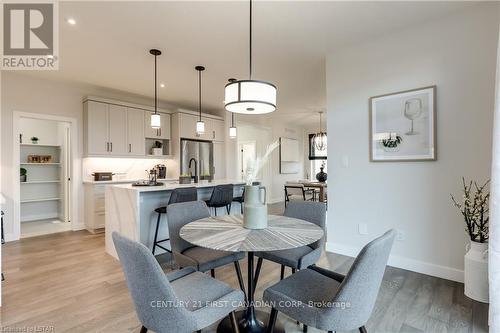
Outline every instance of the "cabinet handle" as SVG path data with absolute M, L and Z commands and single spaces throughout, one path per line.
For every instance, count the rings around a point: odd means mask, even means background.
M 110 144 L 110 152 L 114 151 L 113 150 L 112 141 Z
M 109 142 L 106 142 L 106 151 L 109 152 Z
M 162 130 L 163 129 L 159 128 L 159 134 L 160 132 L 159 136 L 162 136 Z
M 213 138 L 214 140 L 216 136 L 215 131 L 214 129 L 213 134 Z
M 132 149 L 131 144 L 129 144 L 129 153 L 131 153 Z

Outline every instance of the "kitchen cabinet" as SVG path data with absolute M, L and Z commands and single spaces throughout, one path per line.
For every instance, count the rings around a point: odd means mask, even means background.
M 158 129 L 152 129 L 150 119 L 152 112 L 144 112 L 144 129 L 146 138 L 161 139 L 169 140 L 171 134 L 170 126 L 171 128 L 171 115 L 163 113 L 159 113 L 160 115 L 160 121 L 161 127 Z
M 84 123 L 86 140 L 85 141 L 85 150 L 88 155 L 94 154 L 97 155 L 105 155 L 109 152 L 108 129 L 108 104 L 92 101 L 88 101 L 84 103 L 85 115 L 85 119 Z
M 145 128 L 144 124 L 145 120 L 144 114 L 147 113 L 142 110 L 130 108 L 127 109 L 127 149 L 129 155 L 145 156 Z
M 84 189 L 85 220 L 85 225 L 87 230 L 92 233 L 104 232 L 105 222 L 105 185 L 85 184 Z
M 108 110 L 108 114 L 109 152 L 110 155 L 118 155 L 120 156 L 128 154 L 127 137 L 127 107 L 116 105 L 110 104 Z
M 198 121 L 199 117 L 195 115 L 180 113 L 179 116 L 179 129 L 180 137 L 183 138 L 196 139 L 223 142 L 225 137 L 224 132 L 224 121 L 211 118 L 202 117 L 202 119 L 205 123 L 205 133 L 200 135 L 196 134 L 196 122 Z

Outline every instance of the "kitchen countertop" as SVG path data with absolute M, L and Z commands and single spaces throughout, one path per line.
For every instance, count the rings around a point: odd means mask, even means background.
M 103 181 L 99 181 L 89 180 L 83 181 L 83 184 L 92 184 L 96 185 L 103 184 L 103 185 L 108 184 L 121 184 L 134 183 L 140 180 L 138 179 L 115 179 L 117 180 Z M 175 178 L 173 179 L 160 179 L 157 181 L 164 182 L 175 182 L 179 179 Z
M 121 184 L 115 185 L 112 187 L 122 188 L 141 193 L 146 192 L 164 191 L 173 190 L 177 188 L 193 187 L 200 188 L 206 188 L 213 187 L 218 185 L 231 184 L 240 186 L 245 184 L 245 182 L 241 181 L 226 179 L 221 179 L 219 180 L 214 180 L 210 182 L 206 181 L 198 183 L 185 184 L 173 183 L 168 180 L 159 180 L 160 182 L 164 181 L 168 182 L 160 186 L 133 186 L 130 184 Z

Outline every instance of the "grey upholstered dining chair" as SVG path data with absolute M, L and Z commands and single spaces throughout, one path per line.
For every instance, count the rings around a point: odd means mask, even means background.
M 291 267 L 293 274 L 298 269 L 303 269 L 316 263 L 319 259 L 323 251 L 325 235 L 321 239 L 310 245 L 284 250 L 265 252 L 257 252 L 256 255 L 258 258 L 255 276 L 255 284 L 257 284 L 258 279 L 262 265 L 264 259 L 281 264 L 281 279 L 283 279 L 285 267 Z M 284 216 L 301 219 L 315 224 L 325 230 L 326 208 L 325 203 L 301 201 L 303 202 L 290 202 L 285 209 Z
M 205 202 L 201 201 L 170 204 L 167 211 L 167 219 L 169 230 L 171 247 L 175 262 L 181 267 L 193 266 L 199 271 L 204 272 L 210 270 L 212 277 L 215 277 L 215 268 L 228 264 L 233 263 L 236 271 L 241 290 L 244 290 L 244 286 L 239 261 L 244 258 L 244 253 L 240 252 L 230 252 L 213 250 L 196 246 L 182 239 L 179 234 L 181 228 L 186 224 L 202 218 L 210 217 L 210 212 Z
M 233 331 L 238 332 L 234 311 L 244 300 L 243 292 L 233 289 L 227 285 L 195 270 L 191 267 L 165 275 L 152 253 L 143 245 L 122 236 L 114 231 L 112 237 L 124 272 L 127 285 L 131 294 L 135 309 L 139 319 L 142 324 L 141 333 L 146 333 L 149 329 L 159 333 L 179 332 L 184 333 L 198 331 L 225 317 L 229 314 L 233 325 Z
M 365 326 L 371 315 L 383 277 L 396 232 L 391 230 L 367 244 L 360 252 L 346 276 L 315 266 L 311 266 L 292 275 L 265 290 L 263 297 L 264 301 L 273 305 L 268 326 L 268 332 L 272 332 L 279 311 L 296 320 L 310 326 L 331 332 L 338 330 L 347 331 L 358 329 L 361 333 L 366 332 Z M 297 304 L 297 306 L 285 306 L 288 304 Z

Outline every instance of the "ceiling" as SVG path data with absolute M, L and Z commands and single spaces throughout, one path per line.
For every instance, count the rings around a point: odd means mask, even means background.
M 202 2 L 141 2 L 60 2 L 60 71 L 32 72 L 28 75 L 86 83 L 150 97 L 153 93 L 153 57 L 148 51 L 152 48 L 159 48 L 164 53 L 158 58 L 159 80 L 166 86 L 159 89 L 159 99 L 182 108 L 197 109 L 197 73 L 194 69 L 195 65 L 204 65 L 204 110 L 214 114 L 223 115 L 223 88 L 229 77 L 246 78 L 248 74 L 248 1 Z M 316 117 L 310 117 L 311 113 L 325 108 L 325 57 L 327 53 L 345 45 L 357 43 L 386 33 L 395 29 L 400 29 L 442 16 L 473 4 L 461 2 L 368 2 L 256 1 L 254 5 L 254 78 L 272 82 L 278 86 L 278 110 L 271 116 L 309 126 L 317 123 Z M 72 16 L 76 21 L 76 25 L 70 25 L 65 21 Z

